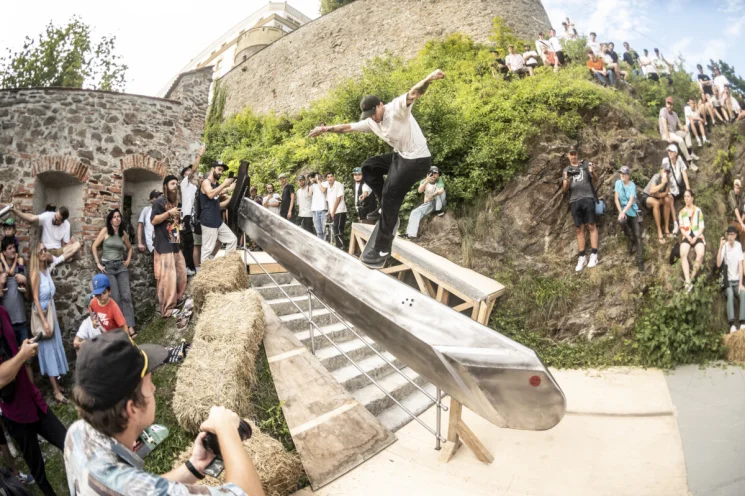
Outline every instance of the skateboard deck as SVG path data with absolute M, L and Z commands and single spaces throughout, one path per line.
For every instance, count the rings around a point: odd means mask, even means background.
M 133 450 L 140 458 L 143 458 L 151 452 L 167 438 L 169 434 L 168 428 L 159 424 L 153 424 L 142 432 L 135 443 Z
M 360 260 L 367 266 L 371 268 L 379 269 L 384 267 L 387 260 L 386 260 L 379 264 L 372 264 L 365 262 L 365 258 L 369 257 L 373 255 L 375 242 L 379 231 L 380 225 L 380 219 L 375 224 L 375 226 L 370 236 L 360 257 Z M 400 218 L 398 218 L 394 230 L 394 238 L 396 231 L 397 233 L 400 223 Z

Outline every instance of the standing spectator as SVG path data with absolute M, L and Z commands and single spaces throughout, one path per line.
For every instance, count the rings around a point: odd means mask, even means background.
M 670 64 L 666 60 L 660 53 L 658 48 L 654 48 L 655 57 L 652 60 L 658 72 L 659 76 L 667 79 L 669 84 L 671 85 L 673 84 L 672 79 L 670 73 L 671 73 Z
M 333 233 L 337 247 L 343 249 L 345 240 L 344 238 L 346 223 L 347 210 L 344 197 L 344 187 L 342 183 L 335 181 L 335 175 L 331 172 L 327 172 L 326 177 L 326 181 L 322 186 L 322 190 L 325 190 L 328 208 L 328 214 L 331 218 L 333 223 Z
M 282 186 L 281 205 L 279 215 L 282 217 L 292 221 L 292 215 L 294 211 L 295 201 L 296 198 L 294 186 L 287 181 L 285 174 L 280 174 L 279 179 Z
M 327 212 L 327 205 L 325 189 L 322 189 L 322 180 L 320 174 L 316 172 L 311 172 L 309 175 L 311 183 L 311 193 L 312 198 L 311 203 L 311 207 L 314 227 L 317 237 L 322 240 L 325 240 L 325 223 Z
M 251 186 L 249 195 L 250 199 L 258 204 L 263 206 L 263 199 L 258 193 L 258 191 L 256 186 Z
M 555 30 L 551 29 L 549 33 L 550 35 L 549 40 L 549 44 L 552 51 L 557 55 L 558 61 L 560 65 L 565 65 L 565 58 L 562 46 L 560 40 L 556 36 Z
M 27 289 L 27 280 L 25 274 L 25 268 L 19 261 L 15 245 L 12 239 L 7 237 L 2 240 L 0 247 L 4 262 L 4 267 L 0 268 L 0 303 L 8 312 L 14 333 L 16 337 L 16 342 L 21 343 L 29 338 L 29 327 L 25 312 L 24 300 L 31 300 L 31 293 Z
M 703 68 L 701 64 L 697 64 L 697 69 L 699 73 L 697 77 L 698 84 L 702 95 L 708 102 L 708 96 L 713 96 L 713 89 L 712 91 L 713 84 L 709 76 L 705 74 Z
M 627 41 L 623 43 L 625 51 L 623 55 L 623 59 L 629 66 L 633 72 L 637 76 L 641 75 L 639 62 L 640 58 L 638 54 L 635 50 L 631 49 Z
M 35 244 L 31 247 L 31 254 L 29 271 L 33 297 L 31 312 L 37 312 L 42 329 L 32 329 L 33 333 L 43 332 L 44 338 L 39 343 L 39 363 L 41 374 L 48 376 L 54 392 L 54 397 L 58 403 L 66 405 L 68 401 L 63 395 L 62 391 L 57 382 L 57 378 L 67 373 L 69 368 L 62 342 L 61 333 L 54 301 L 54 297 L 56 289 L 50 273 L 51 269 L 64 261 L 64 257 L 53 257 L 47 250 L 43 243 Z M 52 319 L 51 325 L 47 315 L 51 309 Z
M 312 216 L 312 190 L 304 175 L 299 175 L 297 178 L 299 185 L 296 193 L 298 208 L 298 217 L 300 221 L 300 227 L 309 232 L 315 234 Z
M 680 246 L 680 253 L 686 287 L 687 292 L 692 289 L 692 285 L 691 280 L 695 278 L 703 262 L 705 251 L 705 247 L 704 228 L 705 230 L 704 217 L 702 211 L 694 205 L 694 195 L 691 190 L 687 190 L 684 194 L 685 206 L 679 213 L 679 222 L 682 240 Z M 696 256 L 693 271 L 690 275 L 688 255 L 692 248 Z
M 101 273 L 107 275 L 107 279 L 110 284 L 111 297 L 122 311 L 131 335 L 136 335 L 135 326 L 135 319 L 130 288 L 130 277 L 128 269 L 131 262 L 132 252 L 132 247 L 122 224 L 120 209 L 114 209 L 107 215 L 105 228 L 100 231 L 92 246 L 92 253 L 98 269 Z M 101 259 L 99 260 L 98 248 L 102 245 Z
M 673 110 L 673 98 L 669 96 L 665 99 L 666 105 L 660 110 L 659 117 L 659 129 L 661 137 L 670 144 L 676 144 L 684 157 L 689 162 L 699 160 L 697 155 L 689 152 L 688 148 L 691 146 L 690 137 L 687 130 Z
M 78 352 L 83 342 L 101 334 L 106 331 L 102 327 L 99 319 L 97 313 L 92 310 L 90 304 L 92 300 L 91 294 L 86 297 L 85 309 L 88 313 L 88 317 L 81 323 L 73 341 L 73 346 Z
M 734 218 L 731 223 L 731 226 L 735 227 L 738 231 L 741 244 L 745 241 L 745 213 L 744 209 L 745 203 L 745 194 L 742 189 L 742 184 L 740 179 L 734 179 L 733 188 L 728 194 L 728 204 L 730 212 L 734 213 Z
M 419 225 L 422 218 L 434 212 L 439 216 L 445 214 L 443 210 L 446 205 L 446 196 L 444 182 L 439 174 L 439 170 L 436 166 L 432 166 L 429 171 L 427 177 L 421 181 L 418 188 L 418 192 L 424 194 L 424 199 L 422 204 L 411 212 L 411 213 L 404 238 L 416 238 L 418 234 Z
M 593 163 L 580 162 L 576 146 L 570 146 L 568 153 L 570 165 L 563 170 L 563 189 L 565 193 L 570 192 L 569 202 L 575 226 L 579 252 L 577 265 L 575 271 L 580 272 L 586 264 L 590 269 L 598 264 L 597 256 L 599 239 L 595 218 L 595 196 L 593 183 L 597 178 Z M 587 264 L 585 252 L 585 225 L 589 231 L 591 247 L 591 255 Z
M 160 313 L 163 319 L 179 316 L 175 306 L 182 298 L 186 288 L 187 280 L 185 263 L 183 255 L 180 250 L 180 209 L 178 205 L 178 179 L 173 174 L 165 177 L 163 182 L 164 194 L 156 200 L 151 212 L 151 221 L 154 227 L 154 275 L 157 285 L 157 294 Z M 201 217 L 205 217 L 203 208 Z M 211 248 L 207 253 L 211 253 Z
M 674 224 L 672 234 L 675 235 L 679 232 L 679 226 L 677 220 L 677 212 L 675 206 L 675 201 L 681 199 L 684 191 L 690 189 L 689 179 L 686 172 L 687 168 L 684 162 L 678 155 L 677 146 L 670 144 L 667 149 L 667 157 L 663 158 L 662 165 L 662 169 L 669 171 L 669 194 L 672 198 L 670 205 L 670 216 Z
M 508 48 L 509 53 L 506 58 L 506 64 L 510 72 L 519 76 L 523 76 L 530 71 L 528 69 L 525 65 L 525 62 L 523 56 L 519 54 L 515 53 L 514 45 L 509 45 Z
M 505 79 L 509 78 L 509 70 L 506 64 L 504 59 L 499 56 L 499 51 L 495 49 L 489 51 L 493 56 L 493 60 L 491 69 L 493 77 Z
M 144 253 L 146 248 L 151 253 L 154 251 L 153 238 L 154 229 L 151 220 L 152 207 L 157 199 L 162 195 L 162 192 L 154 190 L 149 193 L 150 206 L 145 207 L 142 211 L 138 221 L 137 231 L 138 249 L 141 253 Z M 143 242 L 143 230 L 144 232 L 145 244 Z
M 537 59 L 538 55 L 535 51 L 531 49 L 530 45 L 526 44 L 525 43 L 523 57 L 525 64 L 528 69 L 530 76 L 534 76 L 534 70 L 538 65 L 538 61 Z
M 656 67 L 651 58 L 649 57 L 647 48 L 643 50 L 644 55 L 639 59 L 640 66 L 641 64 L 642 71 L 646 78 L 654 81 L 659 83 L 659 75 Z
M 198 273 L 200 269 L 201 263 L 202 232 L 202 228 L 198 218 L 192 223 L 193 229 L 193 260 L 195 268 L 195 272 Z M 196 185 L 200 186 L 204 179 L 203 175 L 201 173 L 197 173 Z M 198 191 L 195 196 L 193 211 L 192 215 L 196 215 L 196 205 L 199 200 Z M 187 274 L 188 276 L 188 269 Z
M 588 60 L 585 65 L 597 79 L 605 86 L 611 85 L 611 86 L 615 85 L 615 75 L 613 71 L 606 71 L 603 61 L 598 57 L 594 53 L 590 48 L 587 52 Z
M 644 272 L 644 263 L 641 226 L 639 221 L 638 212 L 636 186 L 634 182 L 630 180 L 630 169 L 626 166 L 622 166 L 619 171 L 620 178 L 616 182 L 614 188 L 615 205 L 619 213 L 618 218 L 618 222 L 621 226 L 628 240 L 628 251 L 631 256 L 636 250 L 637 262 L 637 267 L 640 272 Z
M 279 194 L 274 192 L 273 184 L 267 183 L 265 186 L 266 195 L 263 198 L 262 202 L 263 206 L 273 213 L 280 215 L 280 210 L 281 198 Z
M 14 244 L 16 248 L 17 253 L 19 249 L 19 244 L 18 240 L 16 236 L 16 230 L 15 221 L 12 217 L 8 217 L 3 224 L 3 239 L 8 239 Z
M 723 262 L 727 265 L 727 280 L 726 295 L 727 299 L 726 308 L 727 316 L 730 327 L 729 332 L 732 333 L 736 331 L 734 305 L 735 293 L 739 298 L 739 318 L 740 330 L 745 330 L 745 288 L 743 285 L 743 252 L 742 245 L 736 240 L 737 234 L 737 229 L 731 225 L 727 229 L 727 239 L 721 237 L 717 258 L 717 267 L 720 268 Z
M 130 331 L 120 308 L 117 304 L 111 297 L 111 279 L 105 274 L 97 274 L 93 276 L 91 284 L 93 297 L 89 304 L 91 309 L 97 316 L 104 333 L 118 330 L 122 330 L 132 338 L 136 338 L 136 333 Z
M 368 214 L 377 211 L 378 208 L 376 199 L 371 188 L 363 181 L 362 172 L 361 168 L 359 167 L 353 169 L 353 177 L 354 183 L 353 190 L 355 209 L 359 221 L 366 220 Z
M 694 98 L 692 96 L 688 101 L 688 105 L 684 108 L 684 112 L 686 123 L 686 127 L 689 134 L 693 134 L 696 138 L 698 146 L 702 147 L 704 143 L 710 144 L 706 136 L 705 123 L 705 117 L 702 116 Z
M 670 175 L 669 164 L 663 162 L 659 173 L 655 174 L 649 181 L 641 194 L 642 204 L 652 212 L 658 232 L 658 240 L 660 244 L 666 244 L 661 225 L 664 217 L 664 225 L 665 235 L 670 235 L 669 226 L 670 212 L 673 207 L 673 198 L 669 193 L 670 183 Z
M 237 249 L 237 237 L 223 221 L 221 214 L 221 209 L 226 208 L 230 201 L 229 197 L 223 200 L 220 195 L 225 191 L 232 192 L 235 188 L 234 179 L 229 177 L 218 186 L 217 182 L 227 167 L 220 162 L 212 163 L 210 174 L 201 182 L 199 199 L 201 207 L 200 222 L 202 229 L 201 263 L 213 258 L 213 251 L 221 244 L 225 244 L 226 254 Z
M 55 211 L 47 211 L 38 215 L 24 213 L 17 209 L 13 209 L 14 215 L 29 223 L 36 223 L 42 228 L 41 241 L 52 256 L 64 258 L 68 262 L 81 247 L 81 243 L 72 238 L 70 234 L 69 211 L 67 207 L 62 206 Z
M 196 267 L 194 259 L 194 234 L 192 228 L 191 217 L 194 211 L 194 206 L 196 197 L 198 181 L 198 167 L 202 156 L 205 150 L 205 145 L 202 145 L 192 165 L 183 168 L 181 172 L 182 179 L 180 185 L 182 206 L 181 211 L 183 221 L 182 242 L 182 251 L 185 260 L 187 276 L 193 276 L 196 272 Z
M 597 41 L 596 40 L 596 33 L 592 32 L 589 35 L 589 40 L 587 41 L 587 45 L 590 50 L 597 56 L 601 55 L 601 44 Z
M 39 353 L 40 344 L 26 340 L 18 344 L 13 333 L 9 317 L 5 309 L 0 306 L 0 328 L 6 344 L 4 352 L 0 354 L 0 386 L 4 388 L 13 382 L 16 388 L 10 399 L 0 399 L 0 408 L 2 408 L 3 422 L 20 450 L 38 488 L 46 496 L 52 496 L 56 494 L 46 476 L 44 459 L 39 442 L 39 436 L 58 449 L 63 450 L 66 431 L 65 427 L 48 407 L 41 393 L 26 372 L 22 370 L 25 364 Z
M 538 33 L 539 39 L 535 41 L 536 50 L 540 55 L 545 66 L 546 65 L 555 65 L 553 64 L 548 64 L 545 55 L 545 50 L 552 52 L 551 47 L 548 41 L 544 39 L 544 33 Z
M 720 93 L 724 91 L 725 86 L 731 85 L 726 76 L 722 75 L 718 66 L 714 66 L 714 77 L 713 84 L 719 89 Z

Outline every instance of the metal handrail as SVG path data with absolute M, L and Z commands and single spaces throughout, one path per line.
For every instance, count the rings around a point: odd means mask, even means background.
M 366 372 L 345 352 L 328 336 L 323 332 L 317 324 L 312 321 L 286 291 L 279 286 L 281 286 L 276 280 L 247 248 L 244 236 L 244 244 L 243 249 L 244 253 L 248 253 L 254 261 L 270 279 L 274 284 L 285 296 L 292 305 L 296 307 L 299 312 L 309 323 L 313 327 L 321 333 L 337 351 L 343 355 L 348 361 L 399 407 L 412 419 L 416 421 L 436 438 L 436 443 L 438 447 L 440 442 L 444 443 L 448 441 L 440 435 L 440 425 L 436 425 L 436 430 L 427 425 L 394 397 L 372 377 Z M 312 306 L 312 299 L 309 298 L 310 309 Z M 326 304 L 316 297 L 316 299 L 325 305 Z M 367 344 L 363 338 L 361 341 Z M 410 378 L 405 378 L 411 382 Z M 248 261 L 244 259 L 244 263 Z

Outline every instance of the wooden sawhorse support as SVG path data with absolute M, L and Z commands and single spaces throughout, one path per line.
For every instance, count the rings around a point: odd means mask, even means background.
M 490 465 L 494 460 L 493 456 L 464 422 L 462 418 L 462 404 L 455 399 L 451 398 L 449 409 L 449 416 L 447 442 L 440 456 L 440 461 L 446 463 L 451 460 L 461 445 L 461 443 L 466 445 L 474 454 L 479 461 Z

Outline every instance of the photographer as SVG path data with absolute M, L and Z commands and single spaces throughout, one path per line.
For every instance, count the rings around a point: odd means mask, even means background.
M 424 199 L 422 204 L 411 212 L 406 232 L 402 237 L 405 238 L 416 238 L 418 234 L 419 225 L 422 218 L 436 211 L 438 216 L 444 215 L 443 209 L 446 204 L 446 196 L 444 183 L 439 174 L 439 170 L 435 165 L 429 169 L 427 177 L 421 181 L 417 191 L 424 194 Z
M 727 239 L 721 237 L 719 250 L 717 256 L 717 267 L 720 268 L 725 262 L 727 270 L 727 277 L 726 296 L 727 300 L 726 307 L 727 316 L 730 327 L 729 332 L 732 333 L 736 331 L 734 316 L 734 303 L 735 295 L 739 296 L 739 318 L 740 330 L 745 330 L 745 287 L 743 287 L 743 270 L 742 266 L 743 258 L 743 252 L 741 244 L 737 241 L 737 229 L 733 226 L 727 227 Z
M 131 449 L 144 429 L 154 424 L 156 403 L 151 373 L 167 359 L 167 350 L 157 345 L 135 346 L 121 331 L 97 335 L 82 347 L 78 356 L 74 397 L 80 418 L 70 428 L 66 437 L 64 459 L 70 494 L 125 494 L 130 495 L 223 494 L 263 496 L 264 492 L 253 464 L 242 444 L 238 431 L 239 419 L 235 413 L 222 407 L 213 406 L 196 439 L 191 456 L 185 464 L 161 476 L 143 471 L 143 461 Z M 203 441 L 207 431 L 217 436 L 223 457 L 226 484 L 219 487 L 193 486 L 214 458 L 214 454 L 204 448 Z
M 570 146 L 568 152 L 570 165 L 563 170 L 563 190 L 570 193 L 569 203 L 575 225 L 579 252 L 578 261 L 575 269 L 578 273 L 587 265 L 590 269 L 598 264 L 597 256 L 599 240 L 595 217 L 595 196 L 593 182 L 598 180 L 592 162 L 580 162 L 576 146 Z M 585 225 L 589 231 L 591 247 L 591 255 L 587 264 L 585 250 Z

